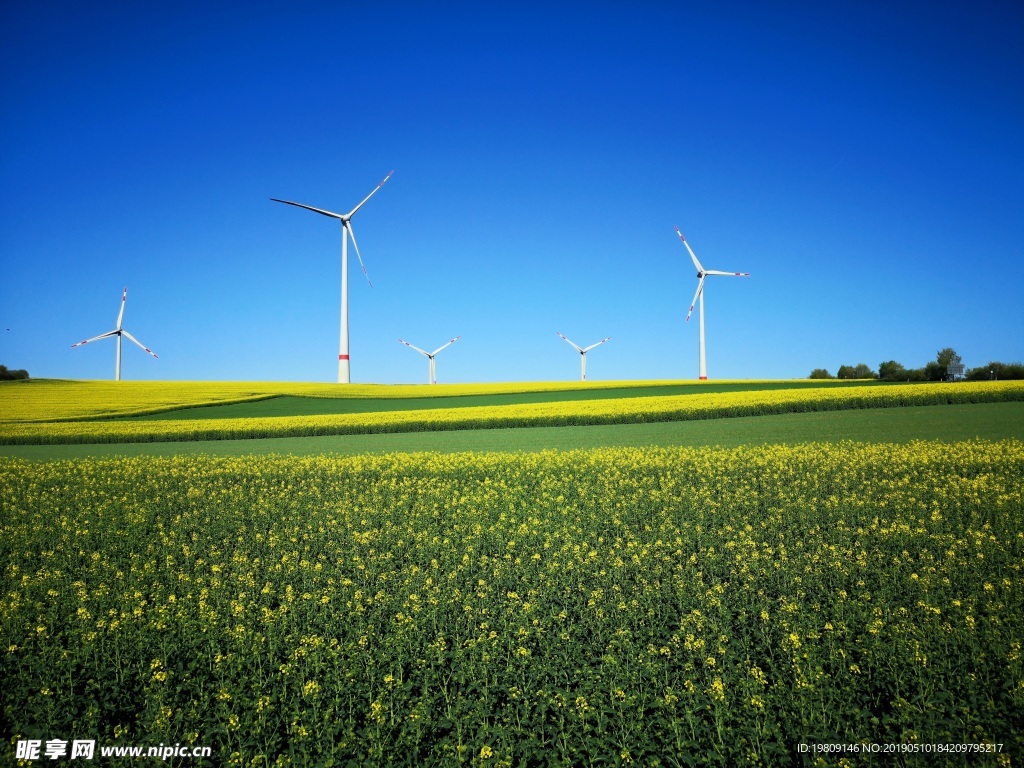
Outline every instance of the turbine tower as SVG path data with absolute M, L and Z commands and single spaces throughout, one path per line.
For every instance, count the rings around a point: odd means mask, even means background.
M 750 277 L 749 273 L 728 272 L 712 270 L 705 270 L 700 263 L 680 230 L 676 227 L 676 231 L 686 248 L 697 270 L 698 286 L 686 318 L 687 323 L 699 298 L 700 303 L 699 314 L 700 327 L 699 334 L 699 380 L 707 380 L 704 311 L 704 302 L 703 289 L 705 278 L 710 275 L 719 276 L 729 276 Z
M 392 170 L 361 202 L 347 214 L 340 214 L 295 202 L 273 198 L 271 200 L 303 208 L 340 221 L 342 230 L 341 255 L 341 305 L 340 338 L 338 364 L 338 383 L 350 383 L 349 327 L 348 318 L 348 237 L 351 239 L 364 274 L 372 287 L 360 255 L 350 220 L 355 213 L 377 192 L 392 175 Z
M 428 384 L 436 384 L 436 373 L 435 358 L 438 353 L 452 344 L 461 337 L 457 336 L 442 346 L 430 353 L 411 344 L 399 338 L 399 342 L 422 354 L 428 358 L 429 362 L 429 375 Z
M 122 328 L 122 323 L 126 300 L 127 286 L 123 292 L 121 305 L 117 320 L 115 329 L 72 345 L 72 348 L 105 338 L 115 336 L 116 340 L 115 380 L 120 381 L 121 375 L 122 336 L 126 337 L 154 358 L 159 358 L 156 354 L 142 344 L 133 336 Z
M 556 331 L 557 335 L 563 339 L 579 352 L 581 356 L 581 381 L 586 381 L 586 356 L 587 352 L 600 345 L 608 341 L 612 337 L 607 337 L 596 343 L 585 348 L 581 348 L 562 334 Z

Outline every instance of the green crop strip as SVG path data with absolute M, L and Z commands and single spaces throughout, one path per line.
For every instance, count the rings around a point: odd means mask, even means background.
M 232 404 L 184 408 L 157 413 L 123 418 L 138 420 L 283 417 L 435 409 L 439 407 L 454 408 L 515 405 L 677 395 L 701 395 L 731 392 L 755 392 L 794 389 L 791 382 L 760 382 L 751 383 L 666 385 L 654 387 L 621 387 L 596 389 L 468 395 L 449 395 L 440 400 L 436 397 L 420 398 L 390 398 L 300 397 L 284 395 Z M 878 385 L 870 382 L 845 382 L 841 384 L 825 384 L 831 389 Z

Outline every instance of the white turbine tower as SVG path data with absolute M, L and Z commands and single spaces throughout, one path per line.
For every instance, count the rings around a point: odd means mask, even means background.
M 133 336 L 128 332 L 122 328 L 122 321 L 126 303 L 127 287 L 125 287 L 123 292 L 121 305 L 117 320 L 115 329 L 110 331 L 75 344 L 71 345 L 72 348 L 80 346 L 95 341 L 112 336 L 116 337 L 116 351 L 115 380 L 119 381 L 121 378 L 121 368 L 122 336 L 126 337 L 146 352 L 155 358 L 159 358 L 156 354 L 142 344 Z
M 429 378 L 428 383 L 432 384 L 436 384 L 436 373 L 435 358 L 438 353 L 452 344 L 461 337 L 457 335 L 448 342 L 434 351 L 429 353 L 399 338 L 399 342 L 427 357 L 429 361 Z
M 586 356 L 587 352 L 600 345 L 608 341 L 612 337 L 607 337 L 598 342 L 591 345 L 585 348 L 581 348 L 562 334 L 556 331 L 557 334 L 579 352 L 581 356 L 581 381 L 586 381 Z
M 686 248 L 697 270 L 698 286 L 686 318 L 687 323 L 699 298 L 700 303 L 699 314 L 700 327 L 699 334 L 699 380 L 707 380 L 705 338 L 704 309 L 704 302 L 703 289 L 705 278 L 710 275 L 721 276 L 729 276 L 750 277 L 749 273 L 728 272 L 712 270 L 705 270 L 700 263 L 680 230 L 676 226 L 676 231 Z
M 364 274 L 372 287 L 360 255 L 350 220 L 355 213 L 377 192 L 392 175 L 392 170 L 361 202 L 347 214 L 340 214 L 295 202 L 273 198 L 271 200 L 303 208 L 339 220 L 342 228 L 341 259 L 341 305 L 340 338 L 338 365 L 338 383 L 350 383 L 349 327 L 348 320 L 348 237 L 351 239 Z

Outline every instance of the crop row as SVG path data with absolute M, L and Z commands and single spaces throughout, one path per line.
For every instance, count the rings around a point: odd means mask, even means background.
M 656 422 L 798 412 L 958 403 L 1017 401 L 1024 400 L 1024 382 L 984 382 L 948 384 L 886 385 L 851 389 L 813 388 L 587 400 L 525 404 L 309 416 L 189 420 L 31 423 L 0 423 L 0 444 L 52 444 L 208 440 L 519 427 Z
M 0 459 L 0 719 L 7 744 L 23 738 L 96 738 L 102 743 L 212 745 L 216 765 L 801 765 L 800 743 L 1002 743 L 1004 760 L 1024 752 L 1024 443 L 1008 441 L 703 449 L 610 449 L 561 453 L 78 460 L 42 463 Z M 860 757 L 857 765 L 892 765 L 890 756 Z

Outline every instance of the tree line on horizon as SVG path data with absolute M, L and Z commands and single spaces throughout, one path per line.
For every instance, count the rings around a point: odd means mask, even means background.
M 28 372 L 24 369 L 10 370 L 4 365 L 0 365 L 0 381 L 29 379 L 30 377 Z
M 908 369 L 894 359 L 880 363 L 877 372 L 864 363 L 853 365 L 841 365 L 834 376 L 827 369 L 817 368 L 811 372 L 809 379 L 839 379 L 843 380 L 866 379 L 875 379 L 883 381 L 908 381 L 913 382 L 946 381 L 957 378 L 969 381 L 1008 380 L 1017 380 L 1024 379 L 1024 364 L 992 361 L 987 365 L 965 370 L 962 374 L 953 374 L 948 370 L 953 366 L 962 365 L 962 359 L 953 348 L 947 347 L 938 351 L 936 359 L 927 363 L 924 367 Z

